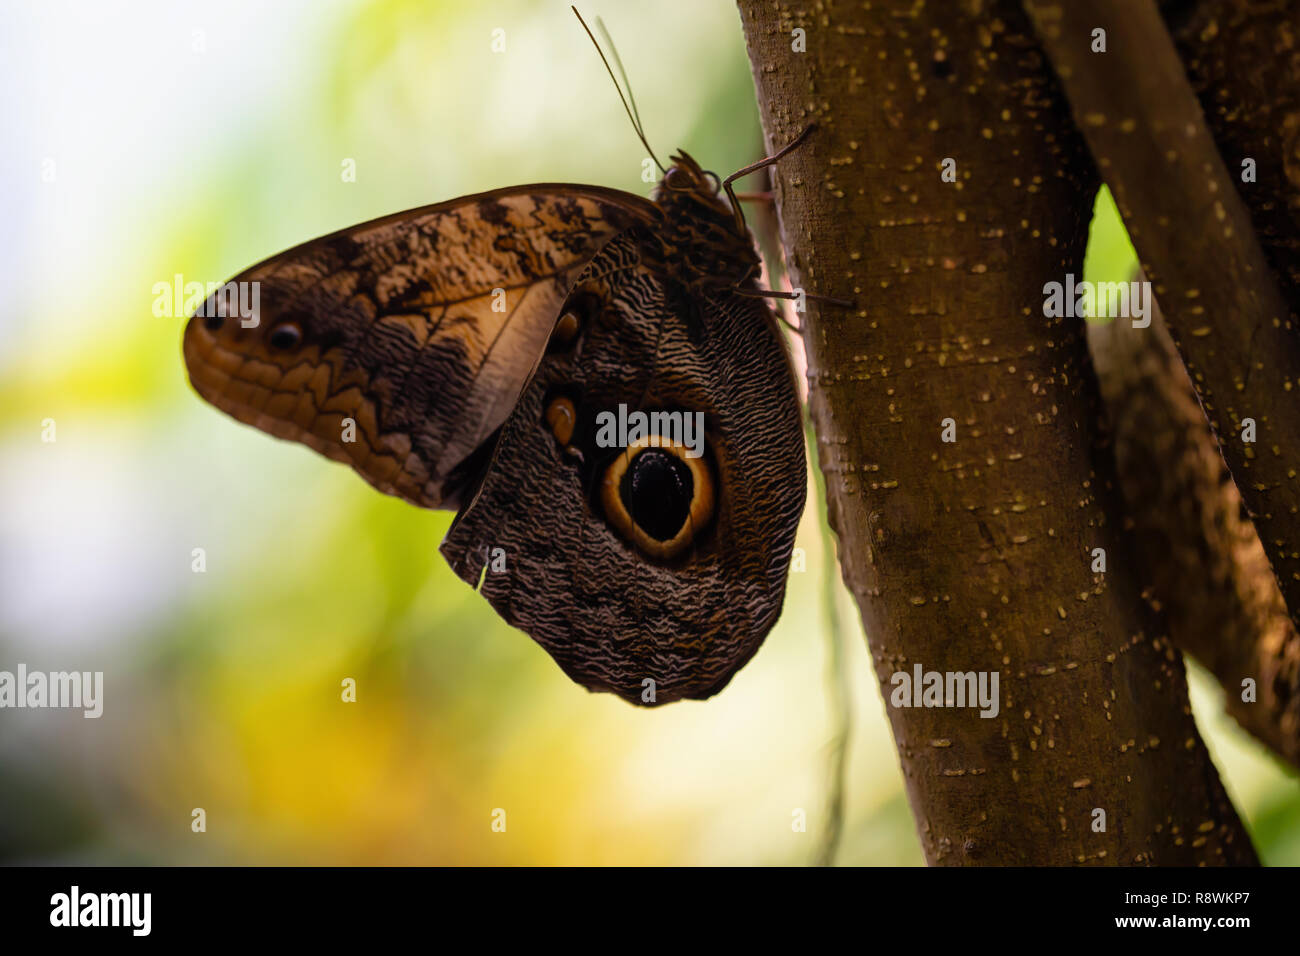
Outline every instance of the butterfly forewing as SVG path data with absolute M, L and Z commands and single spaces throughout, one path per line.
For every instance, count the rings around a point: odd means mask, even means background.
M 574 279 L 606 241 L 636 223 L 654 220 L 655 206 L 631 194 L 594 187 L 547 184 L 500 190 L 389 216 L 313 240 L 254 266 L 231 281 L 257 289 L 257 324 L 239 316 L 212 317 L 219 309 L 215 297 L 188 323 L 183 352 L 192 383 L 200 395 L 234 417 L 278 437 L 297 441 L 351 466 L 377 489 L 425 507 L 457 506 L 459 490 L 447 478 L 502 425 L 535 365 Z

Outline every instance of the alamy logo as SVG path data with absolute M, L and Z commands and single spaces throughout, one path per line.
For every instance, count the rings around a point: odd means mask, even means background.
M 1067 273 L 1064 283 L 1053 281 L 1043 285 L 1044 300 L 1043 313 L 1045 317 L 1097 318 L 1133 318 L 1133 328 L 1147 328 L 1151 323 L 1151 289 L 1148 281 L 1094 283 L 1087 281 L 1076 283 L 1073 273 Z
M 182 274 L 174 274 L 172 282 L 158 281 L 151 287 L 154 298 L 152 310 L 154 317 L 186 317 L 192 315 L 204 317 L 238 317 L 243 328 L 253 328 L 258 326 L 260 319 L 260 282 L 184 282 Z
M 999 712 L 999 672 L 923 672 L 922 664 L 917 663 L 910 674 L 906 671 L 895 672 L 889 681 L 895 687 L 890 696 L 890 704 L 897 708 L 917 707 L 932 708 L 956 708 L 979 707 L 981 718 L 995 718 Z
M 151 930 L 151 893 L 81 893 L 77 885 L 73 885 L 68 893 L 56 893 L 51 898 L 50 925 L 56 927 L 131 927 L 135 936 L 148 936 Z
M 656 448 L 662 443 L 670 443 L 683 447 L 687 458 L 699 458 L 704 452 L 704 412 L 657 411 L 649 413 L 637 410 L 629 413 L 626 404 L 620 402 L 617 413 L 605 410 L 596 415 L 597 428 L 596 445 L 602 448 L 628 448 L 643 442 Z
M 28 671 L 25 664 L 19 663 L 16 672 L 0 671 L 0 708 L 59 708 L 84 709 L 84 718 L 99 718 L 103 712 L 103 672 L 56 672 Z

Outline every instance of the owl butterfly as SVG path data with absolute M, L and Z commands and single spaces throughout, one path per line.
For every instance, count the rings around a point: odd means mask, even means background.
M 752 280 L 760 264 L 733 190 L 683 152 L 673 157 L 651 199 L 597 186 L 546 184 L 505 188 L 387 216 L 304 243 L 236 275 L 234 283 L 257 283 L 261 307 L 256 325 L 223 315 L 214 297 L 188 321 L 182 345 L 188 374 L 199 395 L 238 420 L 350 465 L 375 488 L 418 506 L 458 511 L 440 550 L 458 576 L 478 589 L 504 619 L 539 642 L 575 682 L 643 705 L 712 696 L 753 655 L 779 615 L 806 483 L 803 435 L 794 375 L 773 313 Z M 731 177 L 773 163 L 788 149 Z M 644 144 L 639 116 L 624 104 Z

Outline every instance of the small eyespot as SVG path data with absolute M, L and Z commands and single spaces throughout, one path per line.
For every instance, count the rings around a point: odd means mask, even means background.
M 594 320 L 603 320 L 606 311 L 603 299 L 599 293 L 590 289 L 582 289 L 572 293 L 564 305 L 553 327 L 547 346 L 548 353 L 562 352 L 573 348 Z
M 296 347 L 302 339 L 302 331 L 298 323 L 291 321 L 280 323 L 273 327 L 268 338 L 269 345 L 273 348 L 279 350 L 286 350 Z
M 215 332 L 222 328 L 224 321 L 224 317 L 219 314 L 210 314 L 204 320 L 204 326 L 208 331 Z
M 666 560 L 678 557 L 688 549 L 712 519 L 716 497 L 713 476 L 704 457 L 691 457 L 686 446 L 652 435 L 630 446 L 607 466 L 601 488 L 601 501 L 605 514 L 618 531 L 640 550 L 651 557 Z
M 581 328 L 582 323 L 580 318 L 576 312 L 570 310 L 564 312 L 557 321 L 554 327 L 550 341 L 553 348 L 562 348 L 571 344 L 577 336 Z
M 545 414 L 545 418 L 558 444 L 563 448 L 568 446 L 572 438 L 576 421 L 576 410 L 573 402 L 570 398 L 563 396 L 556 396 L 548 405 Z

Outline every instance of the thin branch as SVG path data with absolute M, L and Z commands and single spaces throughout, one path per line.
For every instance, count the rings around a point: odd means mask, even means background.
M 824 625 L 826 636 L 827 659 L 828 707 L 835 730 L 828 757 L 827 821 L 817 859 L 818 866 L 833 865 L 842 836 L 845 811 L 847 770 L 852 735 L 853 709 L 852 693 L 847 661 L 845 629 L 839 607 L 839 593 L 841 585 L 836 569 L 838 564 L 835 537 L 828 527 L 823 527 L 821 535 L 823 546 L 822 562 Z M 827 505 L 824 479 L 819 468 L 815 475 L 815 502 L 820 522 Z M 805 428 L 810 448 L 816 449 L 815 435 L 809 418 Z
M 1167 31 L 1152 0 L 1022 0 L 1070 100 L 1072 112 L 1113 195 L 1147 274 L 1155 280 L 1155 293 L 1232 474 L 1254 520 L 1293 620 L 1300 608 L 1300 404 L 1292 390 L 1300 378 L 1300 353 L 1289 313 L 1252 228 L 1250 217 L 1218 152 Z M 1098 30 L 1104 30 L 1105 52 L 1093 52 Z
M 1123 320 L 1089 326 L 1089 342 L 1112 425 L 1117 465 L 1136 536 L 1145 556 L 1146 578 L 1167 614 L 1174 642 L 1210 670 L 1224 687 L 1228 712 L 1246 729 L 1291 765 L 1300 767 L 1300 634 L 1291 622 L 1255 529 L 1242 512 L 1242 500 L 1231 480 L 1185 370 L 1156 307 L 1150 328 L 1136 329 Z

